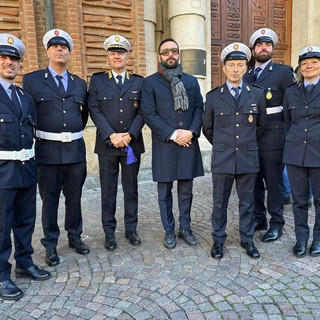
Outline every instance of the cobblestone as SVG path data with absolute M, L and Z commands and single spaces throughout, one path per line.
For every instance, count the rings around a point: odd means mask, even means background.
M 65 320 L 84 319 L 97 320 L 108 319 L 127 320 L 131 319 L 144 320 L 154 319 L 191 320 L 247 319 L 264 320 L 311 320 L 320 318 L 320 259 L 307 256 L 301 259 L 295 258 L 292 254 L 292 248 L 295 242 L 293 218 L 290 206 L 285 207 L 285 232 L 279 241 L 269 244 L 261 243 L 261 232 L 255 233 L 255 243 L 261 254 L 261 259 L 253 260 L 247 257 L 239 242 L 237 193 L 232 192 L 228 212 L 227 240 L 225 246 L 225 257 L 218 262 L 209 256 L 212 243 L 211 228 L 212 188 L 210 173 L 203 177 L 195 179 L 192 215 L 192 228 L 199 241 L 197 246 L 191 247 L 178 238 L 176 248 L 168 251 L 163 245 L 164 234 L 159 214 L 157 198 L 156 184 L 152 182 L 144 182 L 139 185 L 139 219 L 138 232 L 142 240 L 142 246 L 132 248 L 124 236 L 122 191 L 120 186 L 117 207 L 118 225 L 116 235 L 118 246 L 117 251 L 107 252 L 104 247 L 104 236 L 101 224 L 100 209 L 100 188 L 86 188 L 83 193 L 84 241 L 92 250 L 88 256 L 80 256 L 68 247 L 66 233 L 63 229 L 64 223 L 63 196 L 59 210 L 59 223 L 62 231 L 57 250 L 63 261 L 55 268 L 48 268 L 44 262 L 45 251 L 39 242 L 42 236 L 41 219 L 41 202 L 38 196 L 37 221 L 33 241 L 35 251 L 34 258 L 35 263 L 52 272 L 52 278 L 44 282 L 36 282 L 26 278 L 16 278 L 13 271 L 12 278 L 25 293 L 24 297 L 19 301 L 15 302 L 0 300 L 0 320 L 22 319 Z M 314 218 L 314 208 L 310 210 L 311 222 Z M 178 211 L 175 196 L 174 201 L 174 212 Z

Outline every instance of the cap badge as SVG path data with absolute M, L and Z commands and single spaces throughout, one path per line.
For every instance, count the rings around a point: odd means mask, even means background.
M 54 32 L 55 36 L 59 36 L 59 30 L 54 30 Z
M 13 44 L 14 43 L 14 39 L 12 37 L 8 37 L 7 41 L 9 44 Z
M 116 42 L 119 42 L 120 41 L 120 37 L 118 36 L 116 36 L 115 39 Z
M 307 51 L 309 52 L 313 51 L 313 47 L 308 47 Z
M 233 50 L 238 50 L 239 46 L 238 42 L 237 44 L 236 42 L 233 47 L 235 49 Z
M 264 29 L 263 30 L 262 28 L 261 33 L 263 36 L 266 32 L 266 30 Z

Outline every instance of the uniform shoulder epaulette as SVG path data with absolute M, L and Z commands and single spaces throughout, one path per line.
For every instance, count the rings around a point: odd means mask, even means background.
M 293 85 L 297 85 L 297 82 L 293 82 L 287 86 L 287 88 L 293 86 Z
M 32 71 L 28 73 L 25 74 L 27 75 L 31 75 L 36 73 L 41 70 L 35 70 L 33 71 Z
M 251 86 L 261 89 L 265 90 L 264 89 L 263 87 L 258 85 L 254 83 L 252 83 Z
M 101 72 L 96 72 L 91 75 L 97 75 L 106 73 L 106 71 L 99 71 Z
M 209 92 L 208 90 L 207 94 L 212 92 L 218 89 L 219 88 L 221 87 L 218 86 L 214 88 L 212 88 Z
M 130 75 L 139 77 L 143 78 L 144 77 L 138 74 L 133 73 Z

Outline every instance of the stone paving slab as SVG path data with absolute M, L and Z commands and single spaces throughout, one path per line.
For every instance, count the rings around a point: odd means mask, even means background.
M 83 198 L 84 231 L 83 238 L 90 247 L 91 253 L 86 256 L 79 255 L 68 247 L 66 234 L 63 229 L 64 221 L 63 197 L 61 198 L 60 215 L 61 236 L 58 247 L 58 252 L 63 261 L 56 267 L 50 268 L 44 263 L 45 251 L 39 241 L 42 235 L 40 210 L 41 202 L 38 197 L 38 217 L 33 242 L 35 251 L 34 262 L 52 272 L 52 278 L 44 282 L 38 282 L 25 278 L 15 278 L 14 271 L 12 278 L 25 293 L 21 301 L 13 302 L 0 300 L 0 319 L 46 319 L 59 320 L 88 319 L 92 320 L 109 319 L 129 320 L 162 319 L 184 320 L 221 319 L 288 320 L 299 319 L 320 319 L 320 258 L 313 258 L 308 255 L 300 260 L 292 256 L 292 248 L 295 242 L 293 227 L 293 218 L 290 206 L 286 206 L 285 216 L 286 222 L 284 234 L 280 240 L 274 243 L 266 244 L 260 241 L 261 233 L 256 233 L 255 240 L 262 257 L 258 260 L 251 260 L 239 244 L 237 197 L 234 190 L 231 196 L 228 212 L 227 238 L 224 258 L 218 262 L 210 257 L 210 250 L 212 245 L 211 228 L 212 188 L 210 173 L 194 180 L 194 195 L 192 215 L 192 228 L 199 241 L 198 246 L 190 247 L 177 237 L 177 248 L 168 251 L 163 245 L 164 234 L 158 210 L 156 184 L 152 182 L 144 182 L 139 185 L 139 231 L 142 241 L 141 247 L 132 247 L 124 237 L 122 193 L 120 186 L 117 209 L 118 228 L 116 234 L 118 249 L 112 253 L 104 249 L 104 234 L 101 226 L 100 207 L 100 188 L 91 188 L 84 190 Z M 310 212 L 310 225 L 314 224 L 314 207 Z M 177 211 L 176 198 L 174 198 L 175 213 Z

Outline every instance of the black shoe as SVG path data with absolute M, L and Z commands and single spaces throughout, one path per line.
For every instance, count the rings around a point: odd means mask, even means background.
M 60 261 L 59 257 L 55 248 L 53 249 L 46 249 L 46 258 L 45 260 L 48 265 L 52 267 L 57 266 L 60 262 Z
M 282 235 L 282 229 L 274 228 L 269 228 L 269 229 L 262 237 L 262 242 L 269 243 L 267 242 L 272 242 L 278 240 Z
M 256 231 L 260 231 L 267 230 L 268 229 L 268 225 L 267 222 L 261 223 L 255 222 L 254 225 L 254 229 L 255 233 Z
M 164 246 L 169 249 L 171 249 L 175 248 L 176 244 L 176 237 L 174 233 L 175 232 L 168 232 L 170 233 L 166 233 L 164 242 Z
M 16 300 L 20 299 L 23 295 L 23 292 L 13 283 L 11 279 L 3 281 L 0 282 L 0 298 L 7 300 Z
M 117 245 L 114 234 L 106 234 L 105 241 L 105 248 L 109 251 L 114 251 L 117 247 Z
M 293 203 L 291 196 L 290 195 L 288 196 L 284 196 L 283 199 L 284 205 L 289 205 Z
M 306 256 L 307 250 L 307 241 L 297 241 L 294 247 L 293 248 L 293 253 L 296 257 L 301 258 L 305 256 Z
M 75 249 L 76 253 L 83 255 L 89 254 L 90 253 L 90 249 L 84 244 L 80 238 L 74 238 L 76 239 L 69 240 L 69 247 Z
M 214 242 L 214 243 L 211 250 L 211 257 L 215 259 L 220 259 L 222 258 L 224 254 L 223 249 L 223 245 L 222 243 Z
M 178 233 L 178 237 L 184 240 L 187 244 L 192 246 L 197 244 L 198 243 L 196 238 L 193 234 L 190 228 L 182 229 L 180 228 Z
M 315 257 L 320 256 L 320 241 L 313 240 L 312 244 L 311 245 L 309 253 L 311 257 L 312 256 Z
M 255 247 L 253 242 L 241 242 L 241 246 L 245 249 L 248 256 L 255 259 L 260 258 L 260 254 L 257 248 Z
M 125 233 L 125 237 L 128 239 L 130 244 L 134 246 L 139 246 L 141 243 L 141 241 L 136 231 L 126 231 Z
M 37 281 L 43 281 L 48 279 L 51 277 L 51 273 L 48 271 L 41 269 L 34 265 L 26 269 L 16 268 L 16 275 L 18 276 L 22 276 L 29 277 L 34 280 Z

